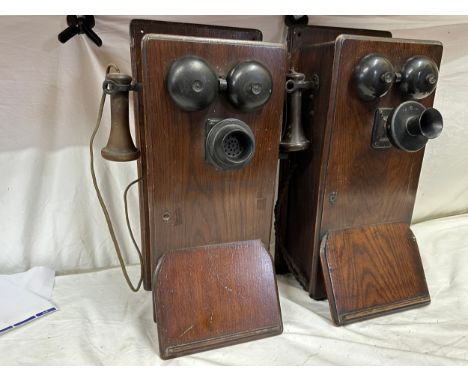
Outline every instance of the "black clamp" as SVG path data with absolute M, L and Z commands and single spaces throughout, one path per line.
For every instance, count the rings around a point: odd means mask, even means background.
M 311 80 L 305 80 L 304 74 L 292 71 L 287 75 L 288 80 L 286 82 L 285 87 L 287 93 L 292 93 L 298 90 L 308 89 L 315 90 L 319 89 L 319 77 L 317 74 L 313 74 Z
M 140 83 L 122 84 L 112 80 L 108 79 L 107 79 L 103 82 L 102 87 L 104 92 L 108 95 L 112 95 L 119 92 L 127 92 L 134 91 L 138 92 L 142 90 L 142 84 Z

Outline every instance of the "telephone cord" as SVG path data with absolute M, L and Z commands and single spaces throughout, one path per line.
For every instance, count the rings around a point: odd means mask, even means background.
M 133 292 L 137 292 L 141 287 L 143 280 L 143 259 L 141 251 L 136 241 L 129 221 L 128 208 L 127 193 L 132 186 L 143 179 L 139 178 L 131 182 L 126 188 L 124 192 L 124 199 L 126 222 L 129 233 L 140 260 L 140 278 L 136 286 L 134 286 L 129 277 L 123 257 L 116 236 L 112 222 L 107 208 L 99 188 L 96 177 L 94 165 L 94 151 L 93 149 L 95 137 L 99 129 L 102 118 L 106 96 L 106 93 L 103 91 L 100 103 L 98 115 L 95 128 L 91 136 L 89 148 L 90 150 L 90 167 L 93 184 L 107 224 L 110 235 L 112 239 L 117 256 L 125 279 L 129 287 Z M 120 72 L 119 68 L 113 64 L 109 64 L 106 70 L 106 75 L 113 69 L 118 72 Z

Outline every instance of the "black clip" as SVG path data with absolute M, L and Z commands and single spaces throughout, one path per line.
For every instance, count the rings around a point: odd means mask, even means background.
M 107 95 L 111 95 L 116 93 L 119 92 L 127 92 L 134 91 L 138 92 L 142 90 L 142 84 L 140 83 L 122 84 L 120 84 L 112 80 L 107 79 L 103 82 L 102 86 L 103 90 Z
M 292 93 L 300 89 L 306 89 L 317 90 L 319 87 L 319 77 L 317 74 L 313 74 L 311 80 L 305 80 L 305 76 L 301 73 L 291 71 L 291 74 L 288 75 L 289 79 L 286 82 L 286 93 Z

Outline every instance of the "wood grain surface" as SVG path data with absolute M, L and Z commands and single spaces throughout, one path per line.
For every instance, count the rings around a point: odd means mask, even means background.
M 143 75 L 141 41 L 145 35 L 153 33 L 230 39 L 260 41 L 262 40 L 262 33 L 258 30 L 252 29 L 196 24 L 135 19 L 130 22 L 130 28 L 132 75 L 135 82 L 143 82 Z M 146 146 L 144 130 L 144 113 L 143 92 L 137 92 L 133 94 L 134 107 L 135 131 L 137 145 L 143 153 L 138 161 L 138 175 L 143 178 L 139 185 L 140 215 L 141 237 L 141 248 L 144 260 L 144 288 L 150 291 L 151 285 L 152 270 L 150 264 L 151 253 L 149 244 L 151 240 L 149 230 L 148 198 L 146 175 L 147 168 L 146 163 Z
M 340 325 L 389 313 L 428 304 L 430 299 L 416 240 L 407 224 L 385 224 L 330 232 L 323 237 L 320 254 L 322 265 L 325 270 L 325 283 L 333 320 L 336 325 Z
M 375 109 L 382 107 L 394 108 L 406 99 L 395 85 L 388 94 L 375 102 L 364 102 L 359 99 L 350 81 L 353 72 L 361 58 L 372 52 L 388 57 L 397 69 L 401 69 L 406 60 L 415 55 L 429 56 L 439 67 L 442 53 L 441 43 L 394 39 L 371 39 L 347 36 L 343 36 L 338 39 L 336 48 L 337 72 L 335 107 L 328 122 L 331 133 L 327 165 L 326 184 L 324 191 L 325 195 L 337 192 L 336 203 L 324 202 L 322 217 L 322 234 L 331 229 L 342 229 L 367 225 L 395 222 L 403 222 L 410 223 L 412 215 L 424 150 L 411 153 L 402 151 L 394 147 L 384 150 L 377 150 L 371 147 L 371 138 Z M 432 106 L 435 93 L 420 101 L 426 107 Z M 436 140 L 429 144 L 437 144 Z
M 281 215 L 277 224 L 278 228 L 275 256 L 276 270 L 283 274 L 287 265 L 311 296 L 317 299 L 326 298 L 319 259 L 311 256 L 310 240 L 314 240 L 312 233 L 319 222 L 318 208 L 319 204 L 319 188 L 316 184 L 322 163 L 322 152 L 325 130 L 315 126 L 325 126 L 327 119 L 327 112 L 333 103 L 330 98 L 332 69 L 334 56 L 335 40 L 341 34 L 365 35 L 370 36 L 391 37 L 391 32 L 385 31 L 321 26 L 308 26 L 296 26 L 289 28 L 287 39 L 288 43 L 289 67 L 305 74 L 307 79 L 311 79 L 314 74 L 318 74 L 320 79 L 320 86 L 315 95 L 308 91 L 303 91 L 302 116 L 302 122 L 305 133 L 311 144 L 310 150 L 303 152 L 289 154 L 289 159 L 281 162 L 279 174 L 279 185 L 283 184 L 290 175 L 291 169 L 295 169 L 289 186 L 284 189 L 285 196 L 281 208 Z M 313 241 L 313 251 L 318 253 L 319 241 Z M 288 196 L 289 187 L 295 190 Z M 315 283 L 315 274 L 320 280 Z M 312 274 L 314 282 L 310 284 Z
M 174 249 L 227 242 L 260 239 L 269 247 L 283 103 L 286 63 L 286 51 L 282 45 L 259 42 L 236 41 L 156 35 L 146 35 L 143 40 L 144 63 L 143 94 L 145 115 L 145 150 L 147 195 L 149 216 L 149 240 L 152 268 L 163 254 Z M 273 79 L 273 90 L 271 98 L 262 109 L 252 112 L 241 112 L 228 103 L 225 96 L 221 95 L 206 109 L 195 112 L 186 112 L 179 109 L 166 92 L 165 79 L 170 65 L 174 60 L 188 55 L 198 56 L 209 62 L 219 75 L 226 75 L 230 69 L 243 60 L 257 60 L 269 69 Z M 252 161 L 245 167 L 239 170 L 221 171 L 205 161 L 205 121 L 210 118 L 237 118 L 246 123 L 252 130 L 256 140 L 256 150 Z
M 249 241 L 177 250 L 166 254 L 160 259 L 155 273 L 153 293 L 158 325 L 158 335 L 161 358 L 165 359 L 280 334 L 282 330 L 282 321 L 275 276 L 271 257 L 259 240 Z
M 414 153 L 406 153 L 393 147 L 385 150 L 376 150 L 371 147 L 371 137 L 375 110 L 380 107 L 395 107 L 405 100 L 396 86 L 384 97 L 368 104 L 358 98 L 351 82 L 352 73 L 361 58 L 370 53 L 379 53 L 389 58 L 398 70 L 407 59 L 415 55 L 430 56 L 439 66 L 442 52 L 441 43 L 434 42 L 342 35 L 335 43 L 311 45 L 301 49 L 300 64 L 297 70 L 305 72 L 316 71 L 320 77 L 320 90 L 314 100 L 304 100 L 303 110 L 313 109 L 313 117 L 303 115 L 305 130 L 313 146 L 311 150 L 300 154 L 294 159 L 298 166 L 289 188 L 286 244 L 288 251 L 306 283 L 311 296 L 317 299 L 325 298 L 322 273 L 320 269 L 319 252 L 320 239 L 329 232 L 380 224 L 395 223 L 410 224 L 424 150 Z M 420 102 L 427 106 L 432 106 L 433 94 Z

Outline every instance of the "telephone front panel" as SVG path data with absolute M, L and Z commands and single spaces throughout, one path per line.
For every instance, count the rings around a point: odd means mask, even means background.
M 235 241 L 259 239 L 269 247 L 281 124 L 286 64 L 286 51 L 282 45 L 250 41 L 228 40 L 149 34 L 142 41 L 143 63 L 144 139 L 145 143 L 144 158 L 146 165 L 146 196 L 148 204 L 149 244 L 152 270 L 163 254 L 174 249 Z
M 432 107 L 443 46 L 438 42 L 349 35 L 341 35 L 336 40 L 325 43 L 302 46 L 296 69 L 309 77 L 316 73 L 320 79 L 320 87 L 317 92 L 303 101 L 302 121 L 305 135 L 311 142 L 311 149 L 290 156 L 285 172 L 291 177 L 287 190 L 287 204 L 283 227 L 284 244 L 283 258 L 314 299 L 329 298 L 332 310 L 340 309 L 339 304 L 354 298 L 354 303 L 335 317 L 335 323 L 340 324 L 390 311 L 428 303 L 430 299 L 417 246 L 403 247 L 409 237 L 415 238 L 409 230 L 425 146 L 429 139 L 437 137 L 442 128 L 442 119 L 439 112 Z M 372 240 L 359 230 L 374 226 L 378 228 Z M 366 276 L 371 278 L 370 284 L 356 292 L 351 283 L 364 283 Z M 343 234 L 349 231 L 366 241 L 366 245 L 350 245 L 357 238 Z M 386 250 L 382 251 L 383 239 L 389 240 Z M 340 257 L 340 262 L 331 261 L 330 256 Z M 393 224 L 403 224 L 405 228 L 395 228 Z M 395 293 L 383 292 L 394 288 Z M 350 314 L 363 310 L 361 315 Z

